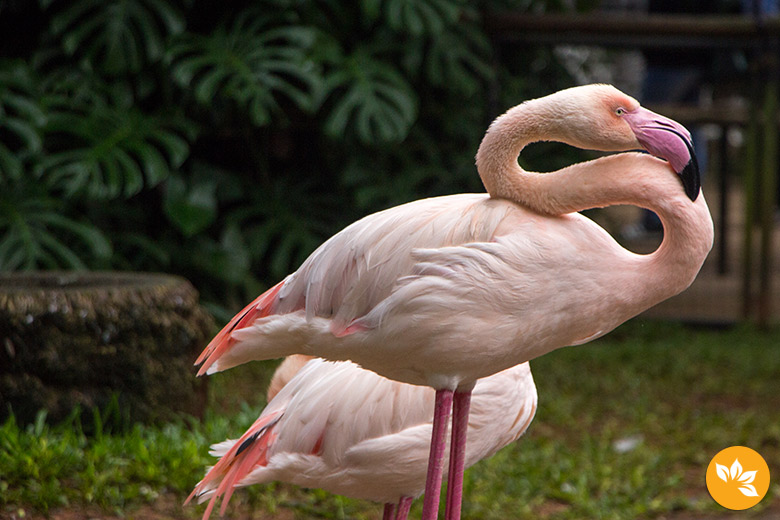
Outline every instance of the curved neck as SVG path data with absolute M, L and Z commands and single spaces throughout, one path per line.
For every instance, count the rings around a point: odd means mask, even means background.
M 622 200 L 626 186 L 619 186 L 621 178 L 609 179 L 602 173 L 595 175 L 590 174 L 604 158 L 577 164 L 546 174 L 525 171 L 517 163 L 518 156 L 527 144 L 542 141 L 556 141 L 584 149 L 621 151 L 627 149 L 637 149 L 641 146 L 634 140 L 634 146 L 605 148 L 603 142 L 600 146 L 588 143 L 587 136 L 578 135 L 576 128 L 596 125 L 582 114 L 551 109 L 550 97 L 528 101 L 509 110 L 492 123 L 481 143 L 476 156 L 476 163 L 479 174 L 487 191 L 492 197 L 508 199 L 543 214 L 558 215 L 598 207 L 629 202 L 636 203 L 635 194 L 631 194 L 630 200 Z M 588 192 L 582 191 L 597 182 L 599 190 Z M 570 182 L 582 180 L 576 184 Z
M 542 213 L 560 213 L 551 208 L 545 203 L 538 185 L 541 181 L 540 175 L 524 171 L 517 162 L 519 154 L 527 144 L 544 140 L 555 140 L 551 135 L 555 132 L 546 121 L 543 108 L 537 101 L 528 101 L 511 109 L 494 121 L 488 129 L 477 151 L 476 164 L 481 179 L 487 191 L 492 197 L 508 199 Z
M 478 150 L 477 165 L 480 176 L 491 197 L 507 199 L 541 214 L 560 215 L 595 208 L 621 204 L 635 205 L 654 211 L 661 219 L 664 229 L 664 238 L 660 247 L 650 255 L 646 255 L 638 261 L 636 274 L 646 276 L 648 291 L 657 291 L 656 302 L 680 292 L 692 282 L 712 246 L 714 225 L 702 194 L 693 202 L 685 195 L 682 184 L 667 162 L 643 153 L 622 153 L 572 165 L 557 171 L 543 174 L 523 170 L 517 163 L 518 155 L 527 144 L 543 140 L 565 142 L 583 147 L 577 138 L 566 134 L 566 123 L 562 118 L 549 117 L 542 102 L 530 101 L 511 109 L 491 125 Z

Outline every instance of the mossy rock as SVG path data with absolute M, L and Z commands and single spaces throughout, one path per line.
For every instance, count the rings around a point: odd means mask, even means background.
M 189 282 L 179 277 L 157 274 L 110 272 L 30 272 L 0 275 L 0 420 L 6 419 L 11 409 L 19 422 L 31 422 L 40 409 L 45 409 L 52 421 L 63 419 L 74 409 L 104 409 L 115 401 L 123 419 L 131 422 L 165 420 L 179 412 L 200 415 L 205 404 L 205 380 L 196 378 L 192 363 L 213 333 L 213 320 L 198 303 L 198 294 Z

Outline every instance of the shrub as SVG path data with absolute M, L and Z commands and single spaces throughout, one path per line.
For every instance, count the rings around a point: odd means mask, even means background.
M 348 222 L 378 209 L 424 196 L 482 189 L 473 166 L 473 154 L 491 116 L 484 92 L 498 80 L 507 99 L 500 108 L 565 84 L 565 75 L 544 52 L 546 74 L 526 73 L 538 52 L 514 56 L 497 66 L 492 45 L 482 26 L 482 12 L 459 0 L 373 0 L 352 3 L 281 0 L 219 4 L 194 0 L 39 0 L 35 2 L 6 1 L 0 9 L 4 35 L 0 65 L 0 270 L 69 268 L 153 270 L 179 273 L 192 280 L 215 311 L 234 308 L 293 269 L 322 240 Z M 518 2 L 521 9 L 538 9 L 557 2 Z M 483 10 L 509 7 L 502 1 L 482 2 Z

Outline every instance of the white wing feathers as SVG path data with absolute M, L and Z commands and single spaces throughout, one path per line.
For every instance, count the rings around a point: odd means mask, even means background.
M 240 482 L 241 486 L 279 480 L 307 487 L 320 487 L 339 494 L 383 502 L 394 502 L 402 495 L 417 496 L 423 492 L 430 442 L 434 392 L 431 388 L 393 382 L 348 362 L 335 362 L 313 359 L 276 395 L 260 417 L 282 412 L 273 426 L 273 440 L 268 444 L 268 465 L 256 467 Z M 536 391 L 527 362 L 479 381 L 473 391 L 466 464 L 470 466 L 515 440 L 526 430 L 536 409 Z M 226 441 L 212 446 L 212 453 L 219 455 L 226 454 L 236 441 Z M 210 497 L 217 485 L 213 485 L 200 497 L 201 501 Z
M 352 321 L 368 312 L 391 292 L 399 277 L 410 274 L 415 261 L 411 251 L 420 248 L 434 248 L 492 239 L 495 231 L 512 206 L 505 201 L 492 200 L 483 194 L 464 194 L 417 201 L 371 215 L 351 225 L 332 237 L 313 253 L 294 274 L 287 279 L 279 294 L 279 302 L 276 309 L 280 315 L 305 305 L 307 322 L 316 316 L 331 318 L 333 331 L 342 330 Z
M 414 425 L 429 422 L 433 408 L 433 392 L 429 389 L 406 385 L 380 377 L 373 373 L 360 369 L 352 363 L 336 363 L 316 359 L 309 362 L 293 380 L 282 390 L 272 404 L 279 400 L 286 401 L 285 411 L 294 410 L 294 417 L 285 416 L 277 425 L 278 439 L 270 450 L 271 459 L 275 453 L 288 451 L 310 453 L 319 440 L 322 446 L 322 457 L 336 464 L 348 449 L 366 439 L 383 436 Z

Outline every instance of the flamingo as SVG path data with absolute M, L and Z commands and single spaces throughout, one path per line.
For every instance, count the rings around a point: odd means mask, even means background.
M 336 360 L 349 360 L 391 379 L 436 389 L 430 456 L 423 508 L 423 520 L 437 518 L 448 422 L 452 415 L 450 473 L 445 517 L 459 519 L 462 490 L 462 473 L 471 390 L 475 381 L 564 346 L 579 345 L 601 336 L 655 304 L 684 290 L 692 283 L 713 244 L 713 224 L 700 187 L 699 174 L 689 132 L 678 123 L 641 107 L 635 99 L 608 85 L 588 85 L 563 90 L 513 107 L 492 123 L 477 150 L 476 166 L 488 194 L 463 194 L 419 200 L 372 214 L 346 227 L 315 250 L 295 272 L 257 298 L 227 324 L 199 356 L 200 374 L 217 372 L 251 360 L 275 358 L 300 353 Z M 630 204 L 653 210 L 661 219 L 665 232 L 661 245 L 650 255 L 638 255 L 623 248 L 603 229 L 577 211 L 618 204 Z M 525 145 L 541 140 L 562 142 L 581 148 L 617 152 L 643 149 L 650 154 L 631 152 L 610 155 L 543 174 L 522 170 L 516 159 Z
M 297 354 L 286 357 L 276 369 L 273 374 L 268 387 L 266 395 L 266 402 L 270 403 L 283 387 L 287 385 L 290 381 L 313 357 L 311 356 Z
M 269 389 L 270 401 L 258 419 L 240 438 L 213 445 L 211 455 L 222 457 L 195 488 L 187 501 L 197 496 L 200 502 L 210 499 L 202 520 L 208 519 L 219 496 L 223 497 L 221 511 L 222 515 L 235 487 L 280 480 L 302 486 L 322 488 L 335 493 L 385 503 L 383 519 L 405 520 L 414 498 L 422 494 L 425 485 L 434 400 L 434 389 L 389 380 L 349 362 L 333 362 L 296 355 L 287 358 L 277 371 Z M 528 363 L 523 363 L 476 382 L 468 429 L 470 441 L 465 457 L 466 468 L 518 439 L 527 429 L 536 411 L 537 393 Z

